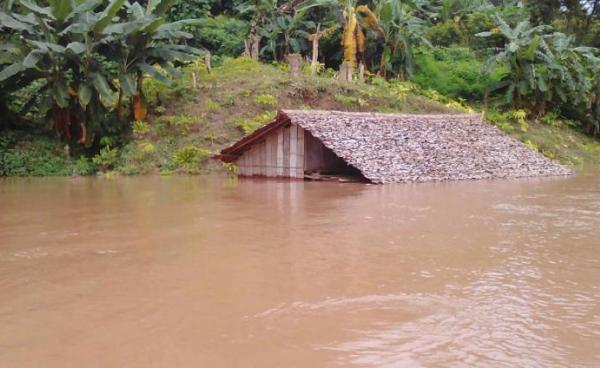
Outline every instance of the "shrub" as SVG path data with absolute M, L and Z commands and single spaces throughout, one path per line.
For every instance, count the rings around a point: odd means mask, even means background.
M 140 174 L 145 174 L 154 170 L 157 165 L 157 154 L 156 156 L 157 148 L 153 143 L 144 141 L 140 142 L 133 142 L 123 147 L 121 155 L 121 165 L 119 169 L 120 172 L 127 175 Z
M 276 111 L 268 111 L 251 118 L 240 118 L 236 120 L 236 127 L 242 131 L 243 133 L 248 134 L 259 128 L 263 125 L 269 122 L 274 119 L 276 115 Z
M 461 31 L 456 22 L 450 20 L 443 23 L 438 24 L 430 28 L 429 29 L 426 34 L 428 39 L 433 45 L 446 47 L 455 44 L 460 44 L 464 37 Z
M 132 130 L 134 134 L 141 136 L 146 134 L 150 132 L 150 127 L 148 123 L 141 121 L 135 121 L 132 126 Z
M 196 122 L 196 119 L 193 117 L 185 115 L 165 115 L 157 118 L 155 121 L 156 126 L 160 133 L 166 134 L 170 134 L 175 133 L 175 134 L 188 133 Z
M 481 72 L 483 63 L 477 59 L 473 52 L 466 48 L 442 48 L 433 50 L 427 49 L 420 49 L 416 56 L 417 71 L 412 79 L 413 82 L 424 88 L 433 89 L 445 95 L 455 98 L 473 99 L 482 100 L 486 89 L 492 79 L 496 78 L 496 74 L 493 74 L 489 77 L 484 76 Z
M 176 168 L 183 172 L 190 173 L 198 173 L 200 163 L 207 160 L 210 156 L 210 152 L 205 149 L 199 148 L 193 145 L 187 145 L 177 150 L 174 155 L 172 160 Z
M 276 107 L 278 103 L 278 101 L 276 97 L 270 94 L 259 94 L 254 98 L 254 102 L 264 107 Z
M 207 99 L 205 103 L 206 109 L 209 111 L 216 111 L 220 109 L 221 107 L 219 104 L 211 99 Z
M 92 162 L 99 167 L 102 171 L 106 171 L 110 169 L 114 168 L 119 158 L 119 150 L 116 148 L 112 148 L 107 145 L 101 149 L 99 153 L 92 158 Z
M 4 132 L 0 139 L 0 176 L 63 176 L 71 174 L 70 161 L 67 157 L 64 147 L 58 142 L 49 137 L 37 137 L 15 133 Z
M 338 102 L 344 106 L 353 106 L 357 104 L 358 103 L 358 99 L 357 98 L 353 96 L 349 96 L 341 94 L 335 94 L 334 99 Z
M 95 166 L 93 162 L 88 158 L 84 156 L 80 156 L 78 159 L 73 162 L 71 170 L 71 174 L 73 175 L 86 176 L 94 174 L 95 170 Z
M 211 53 L 226 56 L 237 56 L 244 50 L 244 41 L 249 29 L 249 24 L 245 21 L 223 15 L 212 18 L 203 18 L 198 25 L 193 28 L 194 38 L 194 43 L 198 46 L 208 49 Z
M 578 123 L 572 120 L 562 118 L 553 112 L 549 112 L 539 120 L 544 124 L 554 127 L 562 128 L 566 127 L 575 128 L 578 126 Z

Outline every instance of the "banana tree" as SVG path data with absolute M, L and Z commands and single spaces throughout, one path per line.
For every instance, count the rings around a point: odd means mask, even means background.
M 477 37 L 490 37 L 499 32 L 505 40 L 505 47 L 492 51 L 496 53 L 489 58 L 484 67 L 484 71 L 488 73 L 498 65 L 504 66 L 507 71 L 497 85 L 492 88 L 492 92 L 504 92 L 506 102 L 511 102 L 514 108 L 523 108 L 527 102 L 533 98 L 539 103 L 540 96 L 544 96 L 548 89 L 548 75 L 563 72 L 561 65 L 556 63 L 552 54 L 548 52 L 549 46 L 546 41 L 550 37 L 549 32 L 551 27 L 543 25 L 534 27 L 527 21 L 519 22 L 516 27 L 512 28 L 496 13 L 494 20 L 496 27 L 493 31 L 478 33 Z
M 117 103 L 116 95 L 134 95 L 142 86 L 136 82 L 144 72 L 156 77 L 165 77 L 151 65 L 161 64 L 169 71 L 167 63 L 188 58 L 197 51 L 174 44 L 183 38 L 192 37 L 179 29 L 186 23 L 165 24 L 162 16 L 173 0 L 152 1 L 145 10 L 136 3 L 132 5 L 123 0 L 113 0 L 109 2 L 101 0 L 49 0 L 49 6 L 44 7 L 26 0 L 21 0 L 20 4 L 26 12 L 0 13 L 2 31 L 18 33 L 18 37 L 11 37 L 0 47 L 13 57 L 13 62 L 0 70 L 0 86 L 4 90 L 18 90 L 34 80 L 42 80 L 42 86 L 29 102 L 25 103 L 22 114 L 35 103 L 40 111 L 45 111 L 57 134 L 67 140 L 77 139 L 79 143 L 86 143 L 87 137 L 100 128 L 106 117 Z M 118 66 L 117 71 L 112 70 L 114 65 Z
M 310 36 L 308 30 L 317 26 L 311 21 L 306 19 L 306 13 L 293 8 L 289 10 L 289 14 L 284 12 L 286 8 L 280 7 L 273 15 L 273 17 L 265 20 L 257 29 L 259 34 L 266 40 L 265 45 L 261 50 L 261 53 L 268 53 L 272 54 L 274 60 L 281 60 L 291 53 L 296 53 L 300 54 L 305 53 L 308 49 L 308 44 L 307 40 Z
M 333 11 L 342 15 L 344 24 L 342 33 L 343 65 L 347 68 L 346 72 L 351 75 L 356 67 L 358 63 L 364 64 L 364 53 L 366 49 L 366 37 L 364 33 L 362 25 L 358 22 L 357 9 L 357 0 L 307 0 L 298 7 L 303 11 L 316 7 L 320 7 L 333 10 Z
M 363 21 L 368 28 L 372 30 L 375 37 L 382 39 L 383 44 L 379 60 L 379 74 L 384 77 L 396 76 L 402 79 L 409 78 L 414 73 L 415 65 L 413 53 L 414 46 L 418 44 L 430 45 L 424 35 L 426 28 L 425 21 L 415 16 L 413 12 L 416 8 L 413 3 L 394 0 L 375 0 L 373 12 L 365 6 L 358 6 L 358 10 L 363 16 Z
M 289 53 L 303 53 L 309 49 L 307 39 L 310 35 L 308 31 L 316 27 L 315 23 L 306 18 L 306 10 L 298 8 L 298 0 L 287 1 L 279 5 L 278 0 L 248 0 L 236 8 L 241 15 L 250 15 L 251 27 L 246 42 L 246 54 L 252 58 L 257 59 L 259 55 L 271 56 L 273 60 L 283 60 Z
M 274 18 L 278 5 L 278 0 L 247 0 L 242 2 L 235 8 L 239 15 L 249 17 L 250 19 L 250 29 L 245 42 L 245 54 L 252 59 L 257 60 L 261 51 L 260 44 L 263 36 L 259 32 L 259 28 L 269 20 Z
M 165 13 L 174 0 L 163 0 L 163 3 L 149 2 L 145 9 L 138 3 L 128 4 L 127 15 L 123 22 L 113 24 L 105 29 L 104 34 L 113 39 L 106 47 L 106 51 L 110 58 L 118 67 L 118 90 L 117 115 L 120 116 L 123 97 L 131 98 L 132 114 L 135 120 L 144 120 L 147 112 L 142 89 L 144 75 L 148 75 L 162 82 L 169 84 L 172 77 L 177 78 L 181 76 L 180 72 L 174 67 L 174 63 L 191 61 L 203 54 L 203 51 L 183 44 L 178 44 L 173 41 L 192 38 L 193 35 L 183 30 L 184 26 L 197 24 L 200 20 L 183 20 L 167 23 Z
M 534 116 L 538 117 L 545 114 L 547 102 L 555 102 L 557 106 L 562 104 L 566 105 L 579 106 L 586 104 L 593 89 L 594 77 L 597 73 L 598 59 L 595 55 L 598 50 L 582 47 L 573 47 L 573 38 L 560 33 L 550 33 L 551 27 L 542 25 L 534 27 L 527 21 L 520 22 L 512 29 L 499 15 L 495 15 L 496 31 L 484 32 L 476 35 L 482 37 L 489 37 L 498 32 L 505 38 L 505 46 L 497 51 L 486 63 L 484 69 L 487 73 L 498 64 L 506 67 L 506 72 L 498 84 L 492 90 L 496 92 L 503 92 L 505 96 L 505 102 L 510 102 L 515 108 L 529 108 Z

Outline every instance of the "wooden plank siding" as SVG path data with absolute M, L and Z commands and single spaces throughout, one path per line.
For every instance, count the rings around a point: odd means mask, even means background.
M 304 178 L 304 174 L 305 130 L 298 126 L 294 124 L 288 126 L 279 128 L 268 135 L 262 140 L 255 143 L 238 158 L 235 162 L 238 167 L 238 174 L 242 176 L 290 177 L 291 178 Z

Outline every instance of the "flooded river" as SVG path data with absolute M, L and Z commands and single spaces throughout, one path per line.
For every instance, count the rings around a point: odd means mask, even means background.
M 0 180 L 0 367 L 87 367 L 571 367 L 600 367 L 600 175 L 582 175 L 572 178 L 467 182 L 389 186 L 190 177 L 11 179 Z

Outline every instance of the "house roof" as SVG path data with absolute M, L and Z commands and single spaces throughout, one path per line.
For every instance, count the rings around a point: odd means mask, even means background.
M 448 180 L 496 178 L 511 178 L 537 176 L 568 175 L 572 172 L 535 151 L 486 122 L 477 114 L 437 115 L 415 115 L 302 110 L 282 110 L 273 121 L 222 151 L 220 158 L 228 162 L 234 161 L 247 147 L 279 127 L 291 123 L 296 124 L 309 132 L 337 155 L 356 168 L 368 179 L 376 183 L 437 181 Z

